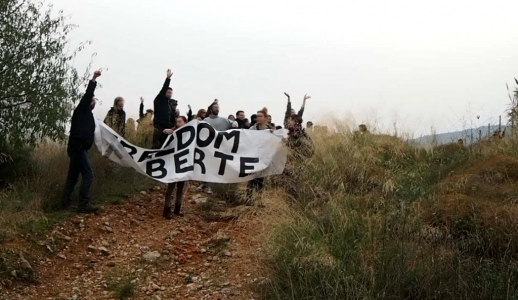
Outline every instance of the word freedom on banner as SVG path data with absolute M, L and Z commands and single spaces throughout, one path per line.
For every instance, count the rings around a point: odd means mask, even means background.
M 98 120 L 95 132 L 95 144 L 102 155 L 123 166 L 133 168 L 138 172 L 164 183 L 192 180 L 207 182 L 224 183 L 234 183 L 248 181 L 254 178 L 283 173 L 287 157 L 287 152 L 281 139 L 287 134 L 283 129 L 272 132 L 265 130 L 241 130 L 237 129 L 219 132 L 205 122 L 194 119 L 171 134 L 161 149 L 144 149 L 131 144 L 106 125 Z

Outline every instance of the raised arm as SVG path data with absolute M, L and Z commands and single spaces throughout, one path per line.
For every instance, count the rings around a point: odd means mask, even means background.
M 188 109 L 187 115 L 188 121 L 194 120 L 193 119 L 194 117 L 192 113 L 192 109 L 189 103 L 188 107 L 189 111 Z
M 97 78 L 101 76 L 101 70 L 100 72 L 99 70 L 94 72 L 92 79 L 89 81 L 87 89 L 78 106 L 79 109 L 86 109 L 90 110 L 91 105 L 93 97 L 94 97 L 94 92 L 96 88 L 97 82 L 96 83 Z
M 288 97 L 287 106 L 285 114 L 284 122 L 285 128 L 287 127 L 287 123 L 289 118 L 290 118 L 291 114 L 291 104 L 290 95 L 285 92 L 284 94 Z
M 140 103 L 141 101 L 139 108 L 139 115 L 140 119 L 144 118 L 145 114 L 144 116 L 144 98 L 142 97 L 140 97 Z
M 306 101 L 306 100 L 311 98 L 310 96 L 306 94 L 303 99 L 303 103 L 300 110 L 298 112 L 298 116 L 301 117 L 302 117 L 305 109 Z
M 165 96 L 166 92 L 170 85 L 171 77 L 173 74 L 171 70 L 169 68 L 167 71 L 167 76 L 163 86 L 161 90 L 160 91 L 158 96 Z

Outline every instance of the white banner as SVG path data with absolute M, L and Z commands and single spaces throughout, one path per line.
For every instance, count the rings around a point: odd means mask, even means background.
M 248 181 L 254 178 L 283 173 L 286 161 L 287 153 L 281 139 L 287 134 L 283 128 L 272 133 L 267 130 L 230 130 L 223 132 L 218 132 L 207 123 L 202 121 L 194 120 L 177 130 L 171 135 L 160 150 L 148 149 L 141 148 L 131 144 L 116 133 L 99 119 L 95 132 L 95 144 L 102 155 L 119 164 L 126 167 L 131 167 L 138 172 L 156 180 L 166 183 L 191 180 L 220 183 L 234 183 Z

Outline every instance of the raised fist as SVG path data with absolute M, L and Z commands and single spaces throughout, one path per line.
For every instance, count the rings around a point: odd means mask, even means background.
M 173 73 L 170 68 L 169 70 L 168 68 L 167 73 L 167 78 L 172 78 L 170 77 L 174 74 Z

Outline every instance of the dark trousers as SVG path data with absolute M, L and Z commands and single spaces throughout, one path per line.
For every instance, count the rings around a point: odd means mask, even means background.
M 168 136 L 168 135 L 163 133 L 163 132 L 166 128 L 159 124 L 154 124 L 153 141 L 153 149 L 160 149 L 166 140 Z
M 250 201 L 251 201 L 251 196 L 252 198 L 254 192 L 263 190 L 265 185 L 264 182 L 264 177 L 260 178 L 256 178 L 249 181 L 247 185 L 247 200 Z
M 172 203 L 172 197 L 175 186 L 177 186 L 176 193 L 176 199 L 175 206 L 181 206 L 183 202 L 184 190 L 185 185 L 186 181 L 179 181 L 181 182 L 177 182 L 169 183 L 168 186 L 165 197 L 165 206 L 167 207 L 171 207 Z
M 79 195 L 79 205 L 84 206 L 91 203 L 91 187 L 93 180 L 93 172 L 90 160 L 86 150 L 73 150 L 69 149 L 67 151 L 70 158 L 70 163 L 66 182 L 62 198 L 62 205 L 67 206 L 71 204 L 71 196 L 78 181 L 80 173 L 82 178 Z

